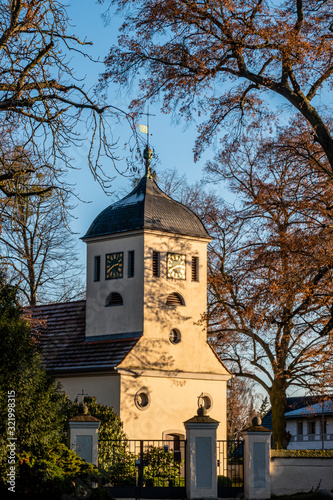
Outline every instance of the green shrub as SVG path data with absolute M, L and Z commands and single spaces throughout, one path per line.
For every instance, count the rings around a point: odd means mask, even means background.
M 179 462 L 174 461 L 174 455 L 172 451 L 166 451 L 162 448 L 150 446 L 143 454 L 143 460 L 149 465 L 144 468 L 144 481 L 147 486 L 150 485 L 156 487 L 161 487 L 172 486 L 176 487 L 185 486 L 184 478 L 181 475 L 181 470 L 184 465 L 183 461 Z
M 64 492 L 75 497 L 78 491 L 82 492 L 85 489 L 92 492 L 91 499 L 98 498 L 104 489 L 102 486 L 103 481 L 103 477 L 92 464 L 90 464 L 81 459 L 74 451 L 70 450 L 64 444 L 57 444 L 48 451 L 48 453 L 40 456 L 35 456 L 30 452 L 24 452 L 18 455 L 17 480 L 17 491 L 26 498 L 38 498 L 59 499 Z
M 100 465 L 107 475 L 108 475 L 111 486 L 135 486 L 136 480 L 135 454 L 131 453 L 127 450 L 127 441 L 114 441 L 110 442 L 106 442 L 104 449 L 107 449 L 107 453 L 105 453 L 103 462 L 99 461 Z
M 271 458 L 333 458 L 333 450 L 271 450 Z
M 220 475 L 218 477 L 218 486 L 219 488 L 228 487 L 232 487 L 232 482 L 230 478 L 226 476 Z
M 170 486 L 177 487 L 185 486 L 185 480 L 180 473 L 185 465 L 183 461 L 179 462 L 175 461 L 173 452 L 163 450 L 165 449 L 151 446 L 145 450 L 142 457 L 145 464 L 143 471 L 143 486 L 166 487 Z M 140 455 L 132 453 L 127 450 L 127 441 L 112 442 L 113 450 L 110 449 L 110 457 L 109 461 L 104 462 L 103 467 L 109 478 L 111 486 L 135 486 L 139 472 L 139 468 L 135 464 L 140 457 Z

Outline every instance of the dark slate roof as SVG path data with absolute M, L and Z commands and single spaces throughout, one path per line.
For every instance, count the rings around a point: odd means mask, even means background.
M 136 187 L 125 197 L 119 201 L 111 205 L 99 214 L 95 219 L 88 230 L 83 239 L 142 229 L 150 229 L 190 236 L 208 238 L 210 237 L 200 219 L 188 208 L 163 193 L 152 178 L 148 176 L 144 176 Z
M 317 403 L 313 403 L 304 407 L 299 408 L 292 411 L 288 411 L 285 415 L 286 418 L 290 418 L 311 417 L 320 416 L 323 414 L 327 416 L 333 416 L 333 402 L 331 398 L 330 400 L 326 401 L 321 401 Z
M 287 409 L 285 413 L 285 417 L 288 418 L 288 413 L 303 408 L 310 407 L 322 401 L 324 396 L 325 400 L 328 396 L 314 395 L 316 396 L 311 396 L 291 397 L 287 398 Z M 268 429 L 272 429 L 272 409 L 270 409 L 262 419 L 262 425 L 268 428 Z
M 34 334 L 43 357 L 44 366 L 48 372 L 58 374 L 109 370 L 117 367 L 135 345 L 140 337 L 140 333 L 133 335 L 129 338 L 125 335 L 117 335 L 115 339 L 91 340 L 85 340 L 85 300 L 80 301 L 36 306 L 25 308 L 25 316 L 31 322 Z

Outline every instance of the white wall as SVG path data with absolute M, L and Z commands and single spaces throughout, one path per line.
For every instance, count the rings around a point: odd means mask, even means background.
M 115 411 L 119 414 L 120 410 L 120 376 L 114 372 L 113 374 L 97 375 L 92 374 L 81 376 L 80 375 L 72 376 L 58 377 L 58 379 L 62 385 L 64 390 L 73 402 L 82 391 L 92 397 L 96 397 L 97 404 L 98 403 L 113 407 Z M 79 397 L 77 401 L 81 402 L 81 397 Z
M 271 458 L 271 493 L 276 496 L 283 495 L 290 495 L 302 492 L 307 492 L 317 488 L 331 490 L 333 489 L 333 458 Z
M 302 419 L 303 423 L 303 436 L 297 436 L 297 422 L 301 421 L 301 418 L 295 419 L 287 419 L 287 429 L 293 437 L 288 446 L 288 449 L 322 449 L 321 422 L 321 417 L 314 417 L 312 418 L 308 417 Z M 333 449 L 333 417 L 324 417 L 327 422 L 326 434 L 326 438 L 324 441 L 324 449 Z M 308 436 L 308 421 L 315 421 L 315 436 Z
M 87 240 L 87 286 L 86 309 L 86 337 L 138 332 L 142 332 L 143 326 L 143 232 L 139 234 L 128 233 L 123 235 L 110 236 L 92 241 Z M 105 255 L 113 252 L 123 252 L 123 278 L 105 280 Z M 119 292 L 123 299 L 123 306 L 105 307 L 107 298 L 111 292 Z M 99 282 L 94 282 L 94 256 L 101 256 L 101 278 Z M 134 277 L 127 278 L 128 266 L 128 251 L 134 251 L 135 262 Z
M 212 397 L 213 405 L 208 415 L 220 422 L 217 432 L 217 439 L 226 439 L 226 380 L 212 380 L 206 379 L 198 374 L 198 378 L 186 378 L 181 373 L 175 377 L 165 375 L 160 377 L 143 375 L 138 377 L 134 373 L 121 376 L 121 407 L 120 416 L 124 424 L 124 430 L 130 439 L 162 439 L 165 434 L 185 434 L 184 422 L 196 415 L 198 407 L 198 397 L 202 392 L 207 393 Z M 137 408 L 134 401 L 136 393 L 143 387 L 147 389 L 150 397 L 150 405 L 145 409 Z

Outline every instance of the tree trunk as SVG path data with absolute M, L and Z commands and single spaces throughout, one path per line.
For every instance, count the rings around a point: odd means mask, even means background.
M 273 382 L 270 397 L 272 412 L 273 443 L 273 449 L 286 449 L 288 445 L 288 441 L 286 429 L 286 424 L 285 413 L 287 405 L 286 396 L 286 382 L 284 378 L 276 378 Z

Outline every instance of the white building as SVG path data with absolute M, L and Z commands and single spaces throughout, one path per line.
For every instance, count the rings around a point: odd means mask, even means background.
M 287 397 L 287 411 L 285 412 L 286 424 L 286 430 L 290 438 L 288 449 L 333 449 L 333 402 L 331 396 L 323 395 L 314 395 L 316 396 Z M 262 425 L 272 430 L 272 410 L 270 409 L 262 420 Z
M 285 415 L 287 422 L 287 430 L 292 436 L 287 449 L 333 449 L 333 403 L 331 399 L 326 401 L 309 403 L 307 405 L 291 411 L 288 411 Z
M 46 368 L 58 378 L 71 399 L 75 399 L 81 391 L 97 398 L 97 402 L 113 406 L 124 423 L 124 429 L 130 439 L 160 439 L 170 435 L 181 439 L 184 435 L 183 422 L 194 415 L 199 403 L 204 405 L 212 417 L 219 421 L 218 439 L 226 439 L 226 387 L 230 374 L 208 343 L 205 320 L 207 287 L 207 244 L 211 239 L 201 222 L 191 210 L 167 196 L 158 188 L 147 167 L 147 173 L 129 195 L 105 209 L 93 222 L 83 239 L 87 246 L 87 300 L 32 308 L 33 319 L 39 323 L 40 340 Z

